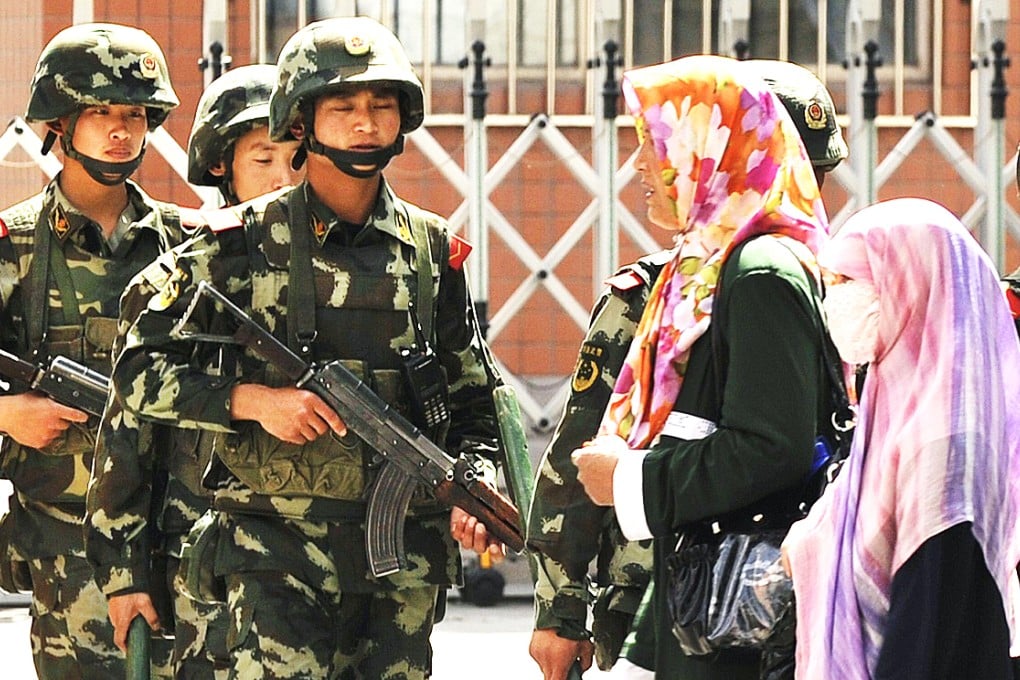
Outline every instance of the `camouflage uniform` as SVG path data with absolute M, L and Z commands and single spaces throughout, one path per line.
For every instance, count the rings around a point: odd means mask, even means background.
M 60 190 L 61 174 L 43 192 L 0 213 L 0 345 L 33 362 L 61 354 L 104 374 L 109 374 L 119 297 L 129 279 L 161 253 L 184 239 L 177 208 L 152 200 L 130 181 L 126 186 L 128 203 L 112 236 L 106 240 L 100 227 L 72 205 Z M 105 597 L 98 588 L 85 557 L 82 533 L 86 489 L 99 420 L 92 417 L 85 425 L 73 425 L 63 437 L 39 451 L 5 437 L 0 455 L 0 471 L 16 486 L 9 514 L 2 520 L 11 544 L 0 548 L 0 561 L 15 560 L 17 579 L 4 587 L 30 587 L 33 593 L 31 638 L 37 674 L 42 678 L 108 678 L 125 675 L 124 657 L 114 645 Z M 83 106 L 121 104 L 145 106 L 149 131 L 159 126 L 178 101 L 169 82 L 164 57 L 153 39 L 138 29 L 106 24 L 81 24 L 61 31 L 44 49 L 37 66 L 26 116 L 31 121 L 67 120 L 61 142 L 66 157 L 79 161 L 92 178 L 106 186 L 122 183 L 141 159 L 112 164 L 85 156 L 72 146 L 73 131 Z M 45 152 L 54 140 L 52 131 L 47 137 Z
M 171 429 L 168 434 L 175 443 L 169 468 L 160 526 L 166 542 L 165 550 L 168 557 L 167 583 L 179 582 L 170 591 L 173 597 L 175 647 L 174 664 L 178 678 L 227 677 L 229 666 L 226 638 L 229 622 L 225 603 L 198 599 L 184 587 L 186 574 L 179 574 L 183 543 L 196 521 L 205 513 L 212 513 L 212 493 L 201 484 L 201 475 L 209 461 L 211 440 L 198 437 L 199 431 Z M 260 64 L 232 68 L 209 85 L 199 101 L 188 145 L 188 181 L 197 185 L 218 187 L 227 205 L 239 204 L 229 171 L 221 177 L 208 172 L 212 166 L 223 160 L 230 169 L 234 144 L 243 134 L 256 127 L 268 125 L 269 97 L 276 78 L 276 66 Z M 209 370 L 220 371 L 224 368 L 217 364 Z
M 0 294 L 4 349 L 28 358 L 35 343 L 27 336 L 33 323 L 45 322 L 47 340 L 40 355 L 62 355 L 108 374 L 119 295 L 131 277 L 169 245 L 182 239 L 176 210 L 149 198 L 136 185 L 128 183 L 130 203 L 122 218 L 130 226 L 114 250 L 100 237 L 96 226 L 65 200 L 55 179 L 41 194 L 0 213 L 10 235 L 0 241 Z M 112 629 L 108 621 L 105 598 L 97 587 L 85 558 L 81 524 L 99 419 L 92 419 L 84 427 L 72 427 L 66 436 L 43 450 L 29 449 L 5 437 L 2 459 L 3 475 L 14 483 L 16 491 L 4 523 L 10 524 L 12 556 L 28 563 L 33 594 L 33 647 L 40 677 L 62 678 L 122 672 L 123 655 L 112 645 Z M 66 300 L 52 271 L 45 294 L 46 312 L 34 313 L 35 285 L 32 276 L 39 226 L 48 230 L 61 255 L 50 260 L 50 268 L 65 267 L 78 300 L 78 309 L 67 314 Z
M 673 251 L 659 251 L 622 268 L 611 279 L 593 309 L 590 327 L 582 344 L 571 383 L 571 393 L 552 440 L 543 457 L 528 520 L 528 543 L 536 574 L 535 596 L 537 629 L 555 628 L 560 636 L 571 639 L 587 639 L 586 621 L 590 597 L 587 580 L 589 562 L 598 557 L 597 585 L 602 588 L 595 621 L 595 638 L 599 667 L 607 669 L 614 663 L 649 578 L 652 558 L 649 541 L 634 543 L 624 540 L 611 508 L 593 505 L 577 479 L 577 472 L 569 454 L 594 436 L 643 311 L 646 298 L 662 266 L 670 259 Z
M 451 417 L 447 427 L 430 435 L 448 451 L 490 457 L 495 453 L 496 428 L 491 397 L 492 368 L 487 365 L 463 271 L 445 221 L 400 200 L 382 180 L 374 210 L 364 226 L 344 223 L 317 198 L 310 183 L 222 211 L 217 232 L 206 232 L 139 276 L 124 297 L 125 314 L 141 310 L 127 335 L 112 378 L 127 412 L 152 422 L 215 433 L 216 507 L 219 512 L 214 568 L 232 615 L 228 639 L 235 677 L 427 678 L 432 650 L 428 642 L 441 591 L 461 580 L 459 549 L 450 536 L 450 512 L 419 488 L 405 522 L 406 569 L 378 579 L 369 574 L 365 552 L 365 494 L 380 469 L 380 457 L 352 433 L 339 440 L 326 436 L 300 447 L 270 437 L 256 421 L 230 421 L 230 392 L 239 381 L 283 387 L 288 381 L 252 354 L 210 343 L 184 343 L 171 339 L 167 331 L 189 308 L 198 281 L 207 279 L 293 350 L 317 361 L 341 359 L 399 412 L 408 414 L 407 390 L 400 374 L 402 348 L 416 346 L 411 310 L 414 306 L 447 376 Z M 302 64 L 313 68 L 324 59 L 317 37 L 348 28 L 347 40 L 327 40 L 327 48 L 363 67 L 353 71 L 371 82 L 373 66 L 398 52 L 404 61 L 386 73 L 407 85 L 401 100 L 402 133 L 421 124 L 421 90 L 394 36 L 373 21 L 358 19 L 316 23 L 299 32 L 282 52 L 281 69 L 295 57 L 290 45 L 308 38 Z M 202 333 L 228 333 L 230 320 L 203 299 L 194 308 L 189 329 Z M 205 368 L 222 352 L 233 369 L 214 376 Z M 271 115 L 274 139 L 290 126 Z M 127 536 L 133 532 L 130 516 L 118 530 Z
M 622 535 L 612 508 L 594 506 L 579 483 L 569 454 L 596 434 L 620 367 L 626 355 L 650 289 L 670 253 L 665 251 L 650 255 L 624 267 L 608 281 L 609 287 L 594 306 L 591 326 L 583 342 L 571 384 L 571 393 L 553 438 L 543 456 L 527 525 L 531 558 L 535 568 L 536 629 L 555 629 L 561 637 L 577 640 L 587 639 L 587 609 L 593 598 L 587 586 L 588 564 L 597 557 L 596 593 L 593 610 L 592 630 L 597 665 L 605 671 L 614 665 L 648 583 L 652 564 L 651 541 L 629 542 Z M 830 94 L 813 73 L 794 63 L 771 60 L 752 60 L 743 63 L 756 71 L 775 93 L 795 123 L 817 174 L 832 171 L 848 154 Z

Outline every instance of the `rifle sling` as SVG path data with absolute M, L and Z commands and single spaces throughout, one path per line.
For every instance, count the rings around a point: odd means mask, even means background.
M 312 344 L 316 335 L 316 308 L 314 276 L 311 253 L 311 225 L 307 206 L 306 185 L 301 185 L 289 194 L 291 223 L 290 235 L 291 241 L 289 264 L 286 325 L 288 329 L 287 344 L 308 364 L 313 363 Z

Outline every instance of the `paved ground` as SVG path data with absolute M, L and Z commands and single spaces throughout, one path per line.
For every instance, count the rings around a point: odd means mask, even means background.
M 437 626 L 432 639 L 435 652 L 434 675 L 435 680 L 542 680 L 542 675 L 527 652 L 532 622 L 531 586 L 524 560 L 509 560 L 498 567 L 506 579 L 505 598 L 493 607 L 479 607 L 462 601 L 455 597 L 450 600 L 445 620 Z M 4 680 L 31 680 L 35 678 L 28 639 L 30 622 L 25 597 L 15 598 L 0 593 L 0 677 Z M 6 512 L 9 487 L 7 482 L 0 480 L 0 516 Z M 608 677 L 596 669 L 585 674 L 585 680 L 596 680 Z M 532 451 L 542 451 L 545 441 L 535 441 L 531 447 Z
M 482 608 L 451 599 L 445 620 L 438 625 L 433 635 L 435 653 L 434 676 L 435 680 L 473 680 L 480 677 L 489 680 L 541 680 L 541 674 L 527 652 L 531 622 L 531 603 L 529 599 L 515 597 L 503 601 L 495 606 Z M 29 617 L 25 607 L 2 607 L 0 611 L 0 676 L 6 680 L 30 680 L 35 678 L 28 641 Z M 586 680 L 606 678 L 606 674 L 593 670 L 585 674 Z

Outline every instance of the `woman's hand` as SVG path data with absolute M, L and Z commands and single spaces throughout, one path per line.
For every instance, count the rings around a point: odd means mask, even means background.
M 578 478 L 591 500 L 597 505 L 612 506 L 614 502 L 613 491 L 613 475 L 621 453 L 630 450 L 625 441 L 618 436 L 599 436 L 581 448 L 573 450 L 571 460 L 578 469 Z

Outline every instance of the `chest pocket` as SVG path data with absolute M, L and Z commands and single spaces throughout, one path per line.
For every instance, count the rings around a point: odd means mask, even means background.
M 288 496 L 310 496 L 352 501 L 361 499 L 366 486 L 366 478 L 371 474 L 369 457 L 363 455 L 363 443 L 355 436 L 349 435 L 341 439 L 328 434 L 304 445 L 297 445 L 279 440 L 254 423 L 241 422 L 236 432 L 216 436 L 215 453 L 241 481 L 257 493 Z M 344 362 L 348 369 L 364 380 L 364 366 L 357 362 Z M 267 370 L 266 383 L 270 385 L 284 383 L 282 379 L 271 370 Z

